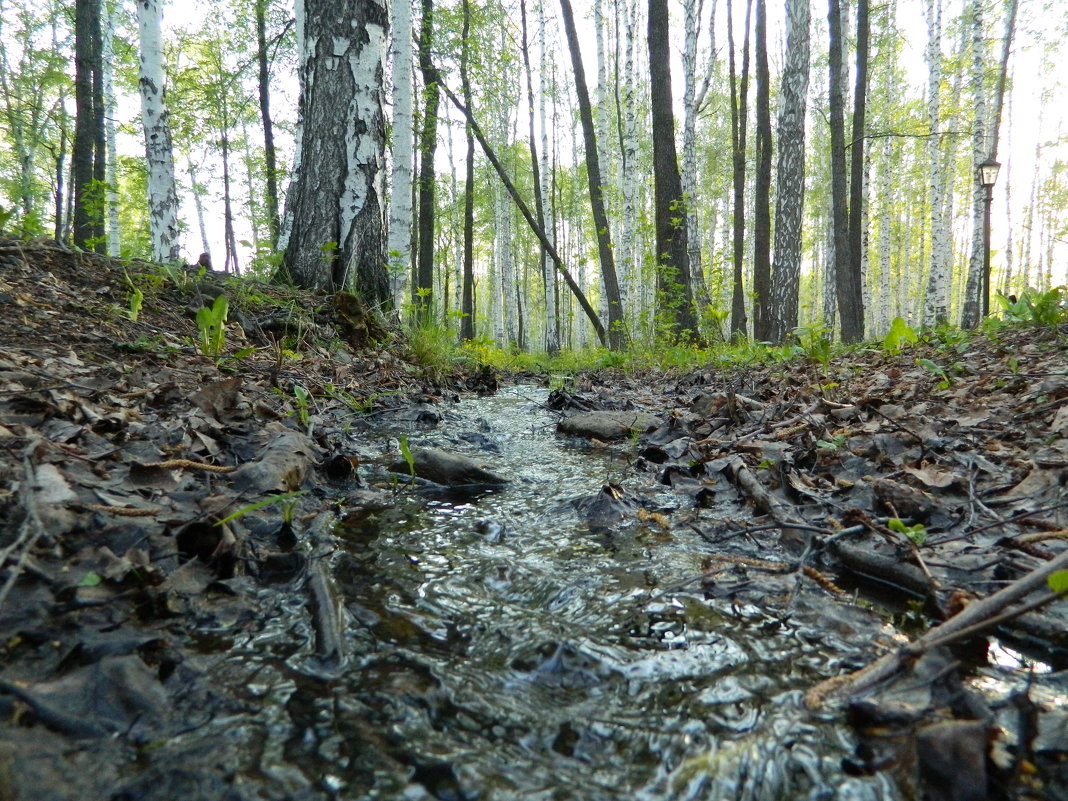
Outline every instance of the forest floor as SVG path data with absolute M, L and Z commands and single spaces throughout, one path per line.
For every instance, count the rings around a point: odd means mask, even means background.
M 363 467 L 399 460 L 359 434 L 380 420 L 433 426 L 461 393 L 494 391 L 502 377 L 485 367 L 445 373 L 415 364 L 402 336 L 385 332 L 349 295 L 333 298 L 141 263 L 122 264 L 47 242 L 0 241 L 0 757 L 0 798 L 22 799 L 333 797 L 278 790 L 228 750 L 177 767 L 159 744 L 190 730 L 204 714 L 240 716 L 241 704 L 200 669 L 198 656 L 223 625 L 254 628 L 289 604 L 306 604 L 317 655 L 327 675 L 343 635 L 329 576 L 314 555 L 330 547 L 333 521 L 393 503 L 389 482 L 360 480 Z M 708 596 L 754 603 L 788 616 L 800 586 L 826 606 L 829 627 L 859 593 L 879 601 L 898 630 L 926 631 L 910 644 L 872 630 L 874 666 L 812 688 L 808 701 L 820 709 L 844 701 L 859 744 L 850 772 L 896 771 L 934 799 L 1068 798 L 1068 604 L 1047 592 L 1045 575 L 1068 564 L 1068 325 L 944 335 L 892 351 L 872 346 L 839 358 L 686 371 L 612 369 L 582 374 L 550 397 L 561 414 L 636 410 L 652 415 L 647 425 L 602 435 L 629 456 L 631 470 L 670 485 L 690 509 L 712 508 L 728 493 L 750 511 L 701 529 L 709 547 L 702 587 Z M 1015 673 L 1027 679 L 1002 692 L 975 693 L 967 677 L 993 653 L 1020 654 Z M 655 509 L 621 510 L 669 530 L 689 523 Z M 361 733 L 385 760 L 403 761 L 403 752 L 382 733 Z M 218 296 L 229 302 L 223 326 Z

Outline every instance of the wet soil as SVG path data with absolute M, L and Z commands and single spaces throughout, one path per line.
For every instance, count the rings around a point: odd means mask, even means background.
M 355 303 L 71 252 L 53 243 L 0 240 L 0 583 L 0 784 L 4 797 L 34 799 L 619 798 L 796 797 L 1067 798 L 1068 617 L 1062 600 L 1020 612 L 1044 584 L 1009 603 L 1003 620 L 958 641 L 919 636 L 1064 556 L 1068 513 L 1068 330 L 1003 328 L 996 336 L 933 339 L 892 355 L 876 347 L 824 365 L 800 358 L 784 365 L 586 374 L 567 387 L 512 386 L 489 398 L 501 378 L 486 370 L 441 376 L 410 363 L 403 343 Z M 508 484 L 450 487 L 400 472 L 413 450 L 439 449 L 473 458 Z M 231 304 L 223 351 L 206 356 L 194 315 L 223 292 Z M 596 410 L 631 413 L 618 441 L 594 439 L 560 420 Z M 901 656 L 876 682 L 865 665 Z

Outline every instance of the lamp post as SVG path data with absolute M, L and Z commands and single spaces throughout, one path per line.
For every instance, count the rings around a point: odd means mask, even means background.
M 990 312 L 990 284 L 991 274 L 990 261 L 991 239 L 991 208 L 993 197 L 993 187 L 997 179 L 1001 164 L 992 158 L 988 158 L 977 167 L 977 177 L 980 184 L 985 190 L 983 241 L 983 284 L 982 317 L 988 316 Z

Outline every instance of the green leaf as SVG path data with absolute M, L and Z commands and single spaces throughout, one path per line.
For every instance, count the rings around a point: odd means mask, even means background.
M 400 437 L 399 444 L 401 453 L 407 464 L 410 472 L 412 476 L 415 476 L 414 457 L 409 447 L 408 441 L 407 437 Z
M 1048 577 L 1047 582 L 1053 592 L 1060 594 L 1064 594 L 1068 593 L 1068 570 L 1062 570 L 1054 573 Z
M 77 585 L 80 587 L 92 587 L 100 585 L 104 579 L 100 575 L 94 572 L 88 572 Z

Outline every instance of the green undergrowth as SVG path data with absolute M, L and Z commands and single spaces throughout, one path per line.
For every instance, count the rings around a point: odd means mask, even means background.
M 545 375 L 552 385 L 565 385 L 574 374 L 606 368 L 617 368 L 635 372 L 651 368 L 686 370 L 712 366 L 726 369 L 778 365 L 803 361 L 829 371 L 832 362 L 847 361 L 852 355 L 864 352 L 881 352 L 890 357 L 907 357 L 909 351 L 923 345 L 949 357 L 964 352 L 976 336 L 996 342 L 1008 332 L 1028 328 L 1052 330 L 1061 345 L 1068 348 L 1068 330 L 1060 330 L 1068 324 L 1068 289 L 1057 287 L 1047 291 L 1027 290 L 1017 297 L 996 296 L 996 311 L 974 331 L 944 324 L 928 328 L 914 328 L 898 317 L 880 338 L 849 346 L 835 341 L 831 331 L 819 324 L 796 328 L 783 344 L 750 341 L 720 342 L 703 347 L 662 342 L 637 342 L 625 351 L 614 352 L 601 347 L 580 351 L 563 351 L 552 355 L 542 352 L 523 352 L 499 348 L 491 339 L 481 338 L 457 343 L 455 332 L 443 326 L 424 326 L 408 331 L 408 344 L 412 360 L 436 370 L 490 367 L 505 372 Z M 941 367 L 917 351 L 915 361 L 923 367 L 947 372 L 943 379 L 951 381 L 950 368 Z

